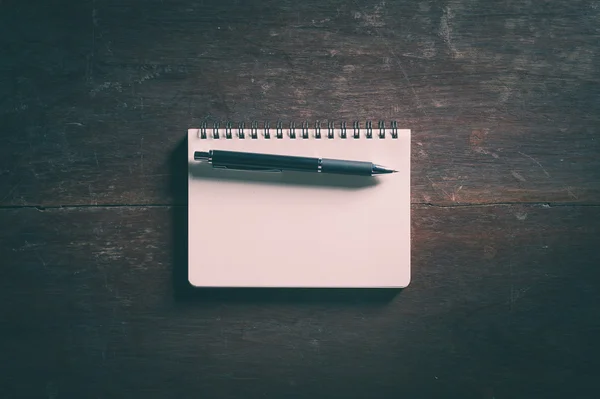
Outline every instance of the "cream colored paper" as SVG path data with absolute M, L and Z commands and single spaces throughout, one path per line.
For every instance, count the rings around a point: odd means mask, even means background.
M 255 139 L 250 138 L 250 129 L 245 130 L 246 138 L 240 139 L 235 128 L 231 139 L 225 138 L 225 129 L 220 129 L 219 139 L 212 138 L 212 129 L 208 129 L 206 138 L 201 138 L 199 129 L 190 129 L 188 133 L 189 229 L 189 281 L 193 286 L 213 287 L 406 287 L 410 280 L 410 130 L 398 129 L 398 139 L 393 139 L 388 131 L 385 138 L 379 138 L 375 128 L 371 139 L 366 139 L 364 128 L 359 139 L 350 137 L 343 139 L 337 129 L 333 139 L 326 138 L 327 129 L 322 129 L 322 138 L 316 139 L 312 129 L 308 139 L 301 138 L 299 128 L 295 140 L 287 136 L 277 139 L 273 128 L 269 140 L 260 135 Z M 369 161 L 397 169 L 399 173 L 374 177 L 354 177 L 307 173 L 279 173 L 215 170 L 210 166 L 193 160 L 194 151 L 218 150 L 228 150 Z

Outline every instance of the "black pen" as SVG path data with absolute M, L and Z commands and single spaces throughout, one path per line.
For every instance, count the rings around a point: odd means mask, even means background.
M 215 168 L 221 168 L 239 170 L 266 171 L 295 171 L 321 173 L 353 175 L 362 176 L 370 176 L 393 173 L 398 171 L 370 162 L 294 156 L 266 154 L 217 150 L 212 150 L 208 151 L 198 151 L 194 153 L 194 159 L 198 161 L 204 161 L 209 163 Z

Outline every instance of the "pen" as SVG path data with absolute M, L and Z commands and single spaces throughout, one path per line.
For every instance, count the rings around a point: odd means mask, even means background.
M 279 155 L 217 150 L 211 150 L 209 151 L 196 151 L 194 154 L 194 160 L 208 162 L 215 168 L 220 168 L 240 170 L 267 171 L 293 171 L 368 176 L 393 173 L 398 171 L 370 162 L 321 158 Z

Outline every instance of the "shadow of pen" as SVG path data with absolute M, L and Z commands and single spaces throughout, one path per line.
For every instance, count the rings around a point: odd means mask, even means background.
M 261 171 L 213 168 L 210 164 L 203 162 L 189 162 L 188 171 L 192 178 L 217 180 L 225 182 L 233 182 L 253 184 L 286 185 L 284 186 L 307 186 L 327 189 L 334 188 L 346 190 L 358 190 L 376 186 L 380 183 L 379 177 L 365 176 L 355 176 L 331 174 L 287 171 L 282 172 L 276 171 Z

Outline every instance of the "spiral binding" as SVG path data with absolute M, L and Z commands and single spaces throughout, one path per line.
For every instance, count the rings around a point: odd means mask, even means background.
M 340 122 L 337 128 L 335 122 L 327 122 L 327 133 L 322 135 L 321 121 L 316 121 L 312 129 L 307 121 L 302 122 L 299 134 L 297 134 L 297 128 L 295 122 L 291 122 L 288 128 L 283 128 L 283 121 L 277 121 L 275 129 L 275 136 L 272 135 L 269 121 L 265 121 L 261 129 L 257 121 L 252 121 L 250 126 L 249 133 L 250 139 L 258 139 L 260 135 L 263 139 L 283 139 L 285 135 L 283 130 L 287 130 L 287 136 L 291 139 L 301 138 L 302 139 L 309 139 L 312 131 L 314 139 L 321 139 L 325 137 L 328 139 L 334 139 L 336 129 L 339 130 L 339 138 L 344 139 L 350 138 L 357 139 L 364 137 L 368 139 L 373 139 L 373 125 L 371 121 L 366 121 L 363 129 L 358 121 L 353 121 L 351 130 L 347 129 L 346 122 Z M 238 124 L 237 132 L 234 133 L 233 123 L 228 121 L 222 129 L 220 122 L 215 122 L 212 126 L 212 132 L 210 133 L 213 139 L 219 139 L 223 137 L 226 139 L 231 139 L 235 137 L 239 139 L 246 139 L 247 130 L 244 121 Z M 398 139 L 398 129 L 396 121 L 391 121 L 388 127 L 390 129 L 386 131 L 386 123 L 380 120 L 377 125 L 377 137 L 384 140 L 388 131 L 392 139 Z M 203 122 L 199 130 L 199 138 L 204 139 L 209 138 L 208 128 L 208 123 Z

